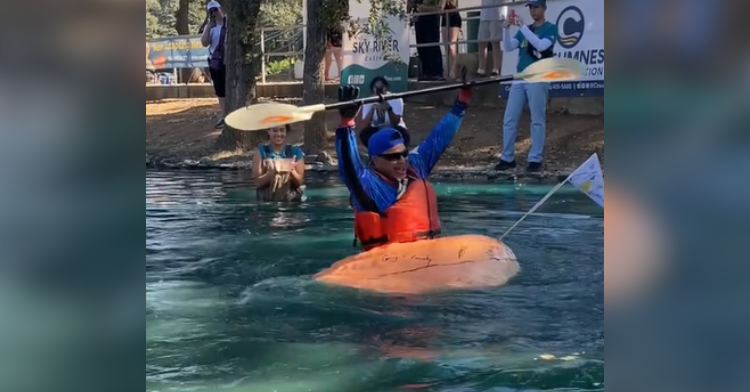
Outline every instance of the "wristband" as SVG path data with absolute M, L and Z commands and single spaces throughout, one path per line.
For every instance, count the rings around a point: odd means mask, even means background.
M 457 98 L 450 112 L 458 117 L 462 118 L 466 115 L 466 111 L 468 107 L 468 104 L 460 101 Z
M 461 90 L 458 94 L 457 99 L 458 101 L 468 105 L 469 101 L 470 101 L 472 96 L 472 92 L 470 90 L 466 91 Z

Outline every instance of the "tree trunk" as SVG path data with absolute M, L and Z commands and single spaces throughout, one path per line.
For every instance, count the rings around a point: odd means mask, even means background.
M 322 103 L 325 99 L 325 79 L 323 63 L 326 52 L 327 29 L 325 23 L 307 23 L 307 39 L 304 57 L 303 96 L 303 105 L 310 105 Z M 318 154 L 326 148 L 328 143 L 328 132 L 326 128 L 325 113 L 317 113 L 310 122 L 305 123 L 304 142 L 304 150 L 306 154 Z M 307 21 L 320 20 L 325 11 L 325 0 L 307 0 Z
M 179 0 L 178 8 L 175 14 L 176 21 L 175 25 L 175 29 L 179 35 L 190 35 L 189 20 L 189 15 L 191 0 Z
M 258 29 L 259 14 L 262 0 L 225 0 L 224 5 L 227 12 L 227 28 L 226 51 L 227 75 L 227 95 L 226 99 L 229 113 L 241 108 L 256 101 L 256 79 L 261 69 L 261 55 L 258 50 L 260 35 Z M 263 132 L 244 132 L 225 127 L 217 142 L 217 147 L 224 150 L 236 150 L 245 151 L 253 148 L 265 141 L 267 135 Z
M 179 35 L 190 35 L 191 33 L 189 24 L 190 8 L 192 0 L 179 0 L 178 8 L 175 14 L 175 29 Z M 181 69 L 179 80 L 183 83 L 188 83 L 191 77 L 192 69 Z

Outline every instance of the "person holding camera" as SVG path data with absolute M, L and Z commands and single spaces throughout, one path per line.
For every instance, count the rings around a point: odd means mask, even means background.
M 395 127 L 400 126 L 406 128 L 403 118 L 404 108 L 404 101 L 400 98 L 387 100 L 380 103 L 365 105 L 362 110 L 362 119 L 365 124 L 378 128 L 385 126 L 390 126 Z M 381 96 L 386 98 L 390 92 L 390 86 L 387 80 L 383 76 L 378 76 L 371 81 L 370 88 L 374 96 Z
M 515 156 L 515 146 L 519 124 L 525 105 L 528 101 L 531 117 L 531 138 L 532 144 L 529 152 L 527 171 L 534 172 L 541 171 L 546 138 L 546 119 L 547 103 L 549 95 L 549 83 L 530 83 L 523 81 L 514 81 L 510 88 L 503 124 L 503 149 L 501 154 L 500 163 L 496 166 L 496 170 L 501 171 L 512 169 L 516 167 Z M 503 31 L 503 48 L 505 52 L 519 50 L 517 72 L 522 72 L 532 64 L 542 59 L 554 57 L 554 46 L 557 41 L 558 29 L 556 25 L 547 21 L 546 16 L 547 4 L 546 0 L 533 0 L 526 3 L 533 23 L 529 25 L 524 24 L 523 18 L 513 12 L 506 22 Z M 510 33 L 510 29 L 513 25 L 520 29 L 513 38 Z
M 226 96 L 226 66 L 225 51 L 227 29 L 226 26 L 226 18 L 221 6 L 217 1 L 211 1 L 207 4 L 208 20 L 202 33 L 201 42 L 203 46 L 209 48 L 209 72 L 219 104 L 222 113 L 220 118 L 215 125 L 216 130 L 224 127 L 225 123 L 224 119 L 227 115 Z
M 364 105 L 362 109 L 360 125 L 360 141 L 366 146 L 370 136 L 377 132 L 381 128 L 388 127 L 395 128 L 408 138 L 408 132 L 403 118 L 404 110 L 404 101 L 400 98 L 383 101 L 379 103 Z M 374 96 L 379 96 L 387 99 L 390 87 L 388 82 L 383 76 L 377 76 L 371 83 L 370 88 Z

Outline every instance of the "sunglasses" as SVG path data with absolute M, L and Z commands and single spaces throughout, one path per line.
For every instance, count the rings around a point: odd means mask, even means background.
M 537 9 L 541 8 L 540 6 L 536 5 L 529 5 L 528 8 L 531 9 Z
M 393 162 L 398 161 L 401 159 L 405 159 L 407 158 L 409 154 L 408 150 L 404 150 L 403 152 L 384 154 L 379 155 L 380 158 Z

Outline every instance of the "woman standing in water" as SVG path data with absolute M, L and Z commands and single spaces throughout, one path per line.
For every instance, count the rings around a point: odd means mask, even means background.
M 253 175 L 256 188 L 258 202 L 295 202 L 302 201 L 305 170 L 304 154 L 299 147 L 287 144 L 286 138 L 291 126 L 287 125 L 268 130 L 269 140 L 268 144 L 260 146 L 253 158 Z

